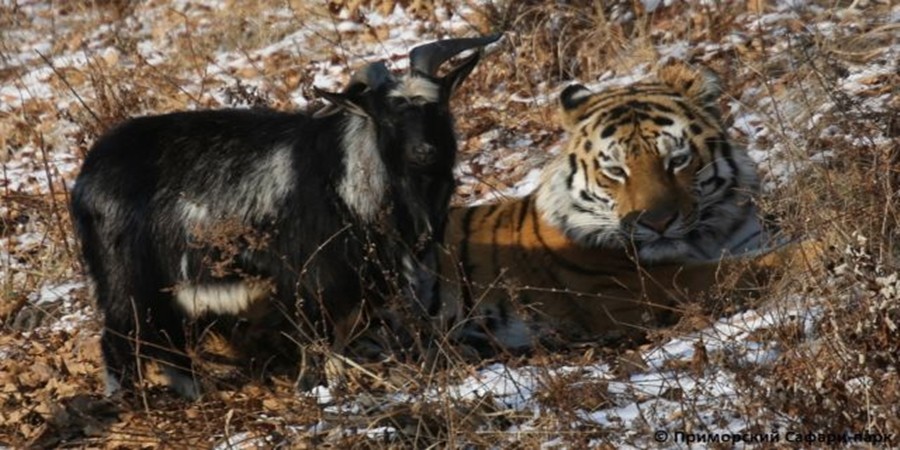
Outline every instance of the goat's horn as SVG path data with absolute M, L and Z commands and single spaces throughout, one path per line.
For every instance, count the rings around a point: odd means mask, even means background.
M 466 50 L 487 45 L 498 40 L 503 35 L 501 33 L 491 35 L 477 38 L 465 38 L 441 40 L 419 46 L 412 49 L 409 54 L 410 64 L 411 71 L 416 71 L 425 75 L 434 76 L 439 66 L 454 56 Z
M 353 86 L 362 85 L 369 87 L 371 89 L 376 89 L 390 79 L 391 75 L 390 71 L 383 62 L 378 62 L 374 63 L 371 63 L 357 70 L 351 78 L 347 88 L 349 91 Z

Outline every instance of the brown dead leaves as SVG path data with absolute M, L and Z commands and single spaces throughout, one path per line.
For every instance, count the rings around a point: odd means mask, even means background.
M 86 392 L 96 392 L 99 386 L 96 376 L 99 372 L 97 364 L 100 359 L 96 330 L 86 328 L 70 333 L 62 331 L 57 332 L 35 331 L 22 333 L 0 334 L 0 351 L 5 353 L 0 362 L 0 434 L 10 436 L 13 442 L 27 442 L 37 438 L 45 429 L 46 424 L 52 420 L 60 407 L 60 400 Z

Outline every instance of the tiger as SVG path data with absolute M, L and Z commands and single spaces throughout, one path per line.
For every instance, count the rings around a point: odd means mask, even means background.
M 535 191 L 521 198 L 451 209 L 445 228 L 441 261 L 441 320 L 450 327 L 455 338 L 471 344 L 482 353 L 497 347 L 510 351 L 529 349 L 540 336 L 550 333 L 571 341 L 618 339 L 639 334 L 668 315 L 675 300 L 708 292 L 722 275 L 719 258 L 746 223 L 757 223 L 753 197 L 759 193 L 759 179 L 754 161 L 729 136 L 718 105 L 722 90 L 719 78 L 710 69 L 676 61 L 659 67 L 651 79 L 594 92 L 579 83 L 566 87 L 559 96 L 559 114 L 567 137 L 560 152 L 543 169 Z M 737 268 L 749 260 L 761 269 L 778 263 L 778 257 L 763 255 L 727 258 L 724 264 Z

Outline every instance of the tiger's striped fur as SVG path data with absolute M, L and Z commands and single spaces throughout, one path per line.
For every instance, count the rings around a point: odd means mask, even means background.
M 745 152 L 730 141 L 717 106 L 720 89 L 715 75 L 677 63 L 660 68 L 656 80 L 592 93 L 580 84 L 566 88 L 560 96 L 561 116 L 570 137 L 563 150 L 544 170 L 536 191 L 525 197 L 498 203 L 452 209 L 443 240 L 448 249 L 442 262 L 444 318 L 456 324 L 456 335 L 471 342 L 492 341 L 509 350 L 531 346 L 537 328 L 547 326 L 571 339 L 594 339 L 639 329 L 670 308 L 676 296 L 707 291 L 714 285 L 727 238 L 753 215 L 751 198 L 759 186 L 754 165 Z

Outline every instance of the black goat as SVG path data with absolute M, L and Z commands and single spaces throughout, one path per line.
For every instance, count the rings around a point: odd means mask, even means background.
M 301 334 L 328 336 L 336 343 L 346 342 L 349 324 L 360 310 L 380 306 L 393 295 L 429 305 L 431 292 L 434 239 L 440 239 L 454 182 L 452 173 L 457 147 L 449 104 L 450 96 L 476 65 L 481 53 L 477 51 L 443 77 L 436 76 L 437 67 L 455 55 L 498 40 L 499 36 L 445 40 L 417 47 L 410 52 L 410 72 L 395 78 L 381 62 L 360 69 L 343 93 L 318 92 L 333 104 L 314 116 L 263 110 L 225 110 L 176 113 L 132 119 L 99 138 L 86 158 L 72 192 L 71 211 L 104 322 L 102 349 L 107 371 L 107 393 L 132 385 L 144 360 L 154 359 L 163 367 L 171 387 L 187 398 L 200 394 L 185 350 L 194 319 L 245 315 L 252 305 L 267 302 L 286 312 Z

